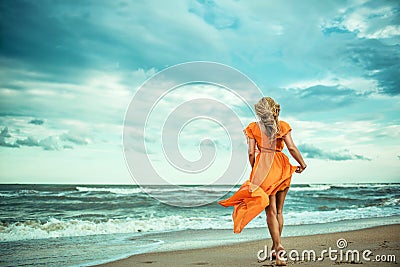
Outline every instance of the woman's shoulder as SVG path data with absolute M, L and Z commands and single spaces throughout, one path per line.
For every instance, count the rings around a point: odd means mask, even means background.
M 254 134 L 256 131 L 255 126 L 256 128 L 257 123 L 255 122 L 250 122 L 247 127 L 243 130 L 244 134 L 249 138 L 254 138 Z
M 289 126 L 289 123 L 285 121 L 281 120 L 279 120 L 280 125 L 283 126 L 281 125 L 285 126 Z
M 253 127 L 257 125 L 257 122 L 253 121 L 254 122 L 250 122 L 247 127 Z
M 254 132 L 255 131 L 257 131 L 258 125 L 259 124 L 255 121 L 251 122 L 250 122 L 246 128 L 246 130 Z
M 286 135 L 286 133 L 292 130 L 290 125 L 286 121 L 280 120 L 279 123 L 280 125 L 281 135 Z

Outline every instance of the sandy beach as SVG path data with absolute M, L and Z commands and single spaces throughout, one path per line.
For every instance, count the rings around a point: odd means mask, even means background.
M 288 254 L 291 253 L 292 259 L 288 259 L 287 265 L 316 266 L 333 266 L 343 264 L 363 264 L 363 266 L 395 266 L 400 256 L 399 250 L 400 244 L 400 224 L 395 225 L 381 226 L 353 231 L 293 237 L 284 237 L 282 241 Z M 96 266 L 104 266 L 108 267 L 117 266 L 275 266 L 275 261 L 271 261 L 269 258 L 264 261 L 258 260 L 257 254 L 267 246 L 270 248 L 271 244 L 271 239 L 262 240 L 200 249 L 195 249 L 164 252 L 150 253 L 135 255 L 125 259 Z M 314 250 L 316 254 L 316 259 L 321 258 L 321 252 L 324 250 L 328 251 L 323 254 L 323 260 L 309 260 L 306 250 Z M 338 248 L 338 239 L 346 239 L 340 244 L 342 247 L 345 241 L 348 246 Z M 378 262 L 376 257 L 387 258 L 384 262 Z M 298 252 L 300 257 L 298 260 L 293 260 L 296 256 L 294 249 Z M 357 260 L 355 249 L 359 252 L 359 260 Z M 327 253 L 331 247 L 331 256 Z M 260 258 L 264 257 L 264 253 L 260 253 Z M 340 258 L 341 253 L 343 255 L 341 261 Z M 371 250 L 370 254 L 367 250 Z

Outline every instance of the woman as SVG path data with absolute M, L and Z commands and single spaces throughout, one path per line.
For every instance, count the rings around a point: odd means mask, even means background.
M 280 105 L 269 97 L 263 97 L 255 106 L 255 111 L 260 121 L 250 123 L 244 131 L 247 138 L 249 159 L 252 169 L 249 180 L 246 181 L 234 195 L 227 199 L 219 202 L 223 207 L 234 206 L 233 216 L 234 224 L 234 233 L 240 233 L 246 225 L 264 209 L 266 210 L 268 228 L 273 242 L 272 249 L 275 253 L 277 266 L 283 266 L 287 264 L 279 256 L 284 250 L 280 239 L 284 221 L 282 213 L 285 198 L 289 188 L 293 172 L 301 173 L 307 167 L 299 151 L 292 140 L 291 133 L 291 128 L 287 122 L 279 121 Z M 285 143 L 292 157 L 298 162 L 299 166 L 292 166 L 287 156 L 282 151 Z

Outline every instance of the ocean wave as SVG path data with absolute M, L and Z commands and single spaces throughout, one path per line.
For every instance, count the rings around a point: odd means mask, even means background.
M 331 189 L 331 186 L 329 185 L 308 185 L 310 186 L 294 187 L 290 187 L 289 191 L 322 191 Z
M 334 184 L 333 183 L 332 188 L 370 188 L 378 188 L 387 187 L 400 186 L 400 184 L 385 184 L 375 183 L 377 184 L 371 183 L 345 183 L 343 184 Z
M 49 219 L 48 221 L 42 222 L 38 220 L 30 220 L 22 222 L 15 222 L 11 223 L 3 222 L 0 223 L 0 242 L 33 239 L 81 236 L 105 234 L 128 233 L 155 232 L 173 231 L 191 229 L 205 229 L 205 225 L 209 228 L 215 228 L 222 229 L 221 221 L 210 218 L 174 216 L 135 219 L 131 218 L 121 219 L 109 219 L 101 221 L 77 220 L 78 219 L 66 220 L 61 220 L 54 218 Z M 230 228 L 226 224 L 225 228 Z
M 8 197 L 12 197 L 19 196 L 18 193 L 4 193 L 0 192 L 0 197 L 4 198 Z
M 0 197 L 11 197 L 28 196 L 37 195 L 41 193 L 40 191 L 29 189 L 22 189 L 24 190 L 10 191 L 1 191 L 0 193 Z
M 347 220 L 351 220 L 369 218 L 377 218 L 395 216 L 400 214 L 398 209 L 388 208 L 390 207 L 384 208 L 373 206 L 368 207 L 355 208 L 343 209 L 339 209 L 319 211 L 287 212 L 289 213 L 284 214 L 285 220 L 285 225 L 300 225 L 305 224 L 326 223 Z
M 106 192 L 123 195 L 132 194 L 142 193 L 144 191 L 140 188 L 122 188 L 102 187 L 82 187 L 78 186 L 77 188 L 76 186 L 76 190 L 82 192 Z
M 375 190 L 373 189 L 383 190 L 387 188 L 390 189 L 400 186 L 400 184 L 377 184 L 355 183 L 345 183 L 343 184 L 329 184 L 331 185 L 323 184 L 293 184 L 290 188 L 291 191 L 322 191 L 332 189 L 344 190 L 345 189 L 358 189 Z
M 101 218 L 95 219 L 63 219 L 51 218 L 47 221 L 31 220 L 16 222 L 0 222 L 0 242 L 16 241 L 21 240 L 66 237 L 111 234 L 134 233 L 139 234 L 149 232 L 161 232 L 185 230 L 216 229 L 232 229 L 233 224 L 230 212 L 225 214 L 211 215 L 216 217 L 196 216 L 172 215 L 161 217 L 132 218 L 114 219 Z M 389 203 L 392 206 L 380 207 L 374 206 L 357 208 L 355 207 L 350 207 L 346 209 L 332 209 L 322 206 L 322 208 L 316 211 L 294 211 L 284 213 L 285 225 L 296 225 L 322 223 L 328 223 L 337 221 L 384 217 L 400 215 L 399 208 L 393 207 L 398 201 Z M 266 227 L 265 213 L 262 213 L 250 222 L 247 228 Z
M 89 187 L 77 186 L 75 190 L 82 192 L 105 192 L 122 195 L 126 195 L 142 193 L 156 194 L 171 193 L 177 193 L 198 192 L 211 193 L 228 192 L 232 191 L 236 186 L 225 186 L 221 187 L 217 186 L 209 186 L 187 187 L 183 186 L 171 187 L 153 187 L 155 186 L 147 187 L 146 186 L 135 188 L 126 188 L 120 187 L 122 188 L 104 187 Z
M 398 206 L 400 202 L 400 198 L 391 198 L 389 199 L 388 199 L 385 201 L 384 202 L 382 205 L 385 206 Z
M 59 186 L 37 185 L 33 187 L 26 185 L 0 187 L 0 200 L 8 204 L 9 209 L 4 209 L 2 215 L 0 223 L 0 241 L 6 241 L 60 237 L 123 233 L 135 233 L 160 232 L 193 229 L 232 229 L 232 208 L 226 209 L 217 204 L 222 192 L 235 192 L 238 186 L 187 186 L 173 187 L 168 186 L 160 187 L 156 186 L 92 185 Z M 286 225 L 322 223 L 352 219 L 383 217 L 394 215 L 400 215 L 400 197 L 398 193 L 398 185 L 374 184 L 358 189 L 359 184 L 347 184 L 343 187 L 331 184 L 294 185 L 289 190 L 284 213 Z M 210 205 L 190 209 L 181 207 L 201 197 L 211 201 Z M 266 226 L 265 213 L 263 212 L 246 227 L 253 228 Z M 174 201 L 179 207 L 174 207 L 163 204 L 150 196 L 163 200 Z

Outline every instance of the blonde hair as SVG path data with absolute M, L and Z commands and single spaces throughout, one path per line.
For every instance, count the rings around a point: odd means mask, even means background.
M 274 100 L 270 97 L 262 97 L 255 105 L 255 111 L 257 115 L 258 116 L 265 127 L 266 131 L 266 134 L 270 140 L 271 141 L 273 141 L 280 132 L 279 120 L 278 119 L 280 111 L 280 105 Z

